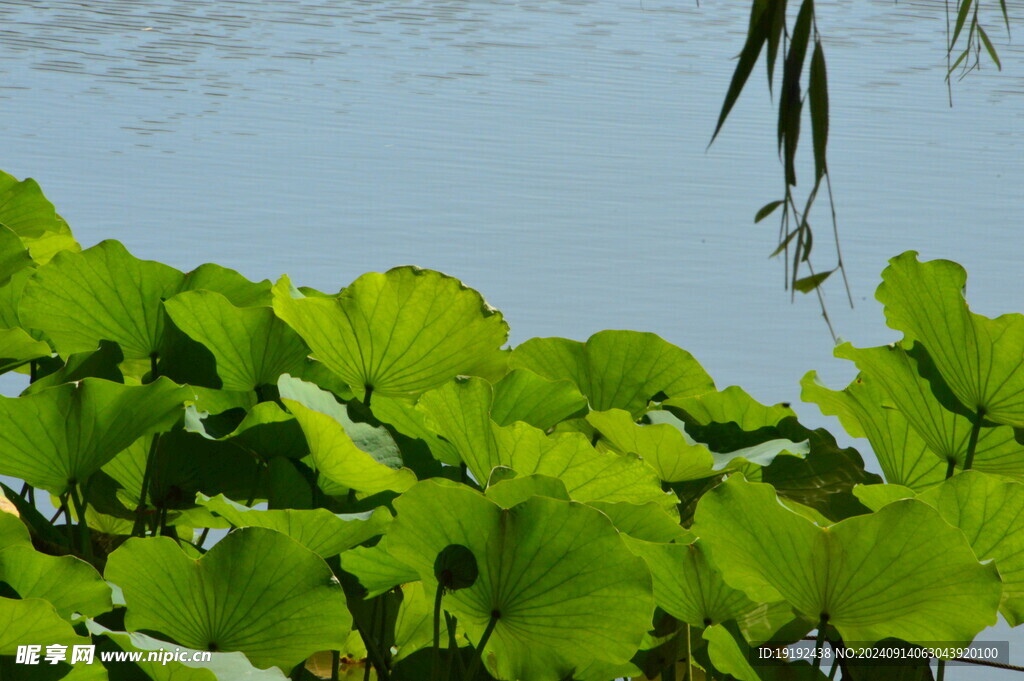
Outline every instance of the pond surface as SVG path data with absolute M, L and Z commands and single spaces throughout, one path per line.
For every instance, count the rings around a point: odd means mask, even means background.
M 832 425 L 811 405 L 799 405 L 799 378 L 813 368 L 834 388 L 853 378 L 852 366 L 831 357 L 832 342 L 813 298 L 783 292 L 781 261 L 769 260 L 778 223 L 752 224 L 756 208 L 779 196 L 782 178 L 774 144 L 774 118 L 762 70 L 756 71 L 720 138 L 706 149 L 746 27 L 748 3 L 647 0 L 355 0 L 345 3 L 297 0 L 116 0 L 94 3 L 59 0 L 0 0 L 0 168 L 39 181 L 86 247 L 108 237 L 122 240 L 134 254 L 188 269 L 212 260 L 259 279 L 289 273 L 295 282 L 334 291 L 364 272 L 412 263 L 457 275 L 504 312 L 516 343 L 534 335 L 584 338 L 605 327 L 654 331 L 694 353 L 721 385 L 740 384 L 764 402 L 792 401 L 808 423 Z M 1024 310 L 1024 191 L 1024 53 L 1019 42 L 1008 42 L 996 10 L 986 20 L 1003 62 L 954 84 L 951 109 L 944 80 L 946 22 L 942 0 L 819 3 L 819 26 L 826 39 L 832 106 L 830 162 L 844 254 L 855 306 L 850 310 L 838 281 L 825 293 L 837 334 L 861 347 L 895 341 L 872 294 L 888 258 L 908 249 L 961 262 L 970 272 L 969 299 L 985 315 Z M 835 259 L 824 202 L 816 211 L 818 268 L 831 267 Z M 996 678 L 990 671 L 956 668 L 956 678 Z M 1024 16 L 1024 4 L 1009 3 L 1011 18 Z

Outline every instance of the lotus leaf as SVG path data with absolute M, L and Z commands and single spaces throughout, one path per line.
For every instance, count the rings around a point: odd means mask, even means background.
M 236 527 L 262 527 L 278 531 L 291 537 L 310 550 L 324 558 L 334 556 L 383 532 L 391 518 L 386 509 L 378 508 L 371 512 L 341 516 L 331 513 L 325 509 L 298 510 L 292 509 L 260 511 L 244 506 L 219 495 L 213 498 L 200 494 L 197 498 L 197 503 L 227 520 Z
M 100 615 L 112 608 L 110 588 L 91 565 L 73 556 L 52 556 L 37 552 L 29 545 L 14 545 L 0 550 L 0 582 L 5 582 L 22 598 L 41 598 L 50 602 L 62 618 L 70 619 L 75 612 L 88 617 Z
M 287 677 L 275 666 L 265 670 L 255 668 L 241 652 L 212 653 L 210 661 L 192 662 L 190 656 L 198 651 L 194 649 L 183 649 L 181 658 L 186 661 L 151 662 L 143 661 L 135 663 L 154 681 L 286 681 Z M 88 620 L 86 625 L 91 634 L 109 637 L 122 651 L 167 651 L 167 643 L 142 633 L 110 630 L 94 620 Z
M 229 534 L 198 561 L 188 558 L 171 538 L 132 538 L 110 555 L 104 576 L 122 589 L 127 606 L 126 625 L 129 631 L 156 630 L 182 645 L 207 651 L 242 651 L 258 668 L 277 666 L 286 672 L 317 650 L 340 648 L 352 623 L 342 590 L 324 560 L 291 538 L 265 528 L 244 528 Z
M 550 428 L 587 406 L 587 400 L 569 380 L 550 381 L 526 369 L 516 369 L 511 371 L 494 385 L 493 396 L 490 413 L 492 419 L 501 426 L 509 425 L 516 421 L 522 421 L 543 430 Z
M 727 583 L 746 592 L 754 600 L 768 602 L 784 599 L 813 621 L 826 620 L 848 641 L 871 642 L 894 636 L 908 641 L 970 642 L 982 628 L 994 624 L 1001 591 L 999 577 L 992 565 L 980 565 L 962 533 L 948 525 L 933 508 L 917 500 L 898 501 L 871 515 L 854 517 L 823 529 L 780 505 L 770 484 L 748 483 L 735 476 L 705 495 L 697 509 L 694 532 L 707 543 Z
M 727 585 L 722 578 L 720 572 L 708 558 L 706 545 L 699 541 L 689 544 L 652 543 L 627 537 L 626 544 L 630 549 L 645 560 L 653 576 L 655 602 L 664 610 L 678 619 L 696 627 L 706 627 L 739 617 L 757 606 L 744 593 Z
M 499 312 L 488 306 L 480 295 L 457 280 L 439 272 L 411 267 L 399 267 L 384 273 L 371 273 L 361 276 L 335 298 L 293 297 L 296 292 L 285 277 L 274 289 L 274 311 L 305 340 L 318 360 L 341 377 L 361 400 L 370 392 L 392 397 L 412 397 L 442 384 L 456 375 L 471 374 L 480 366 L 493 362 L 508 333 L 508 327 Z
M 358 547 L 345 552 L 341 558 L 343 569 L 357 577 L 360 583 L 368 592 L 367 597 L 377 596 L 397 586 L 418 581 L 419 573 L 415 570 L 390 554 L 387 549 L 387 536 L 373 547 Z
M 644 503 L 654 501 L 669 509 L 675 505 L 675 497 L 662 491 L 655 470 L 635 457 L 597 451 L 581 433 L 555 433 L 551 435 L 520 421 L 501 428 L 488 416 L 493 395 L 491 385 L 479 377 L 453 381 L 422 396 L 414 409 L 427 415 L 419 420 L 424 427 L 429 423 L 465 464 L 476 480 L 486 482 L 495 466 L 509 467 L 520 475 L 538 474 L 558 478 L 563 482 L 572 499 L 587 502 L 595 501 Z
M 465 486 L 426 481 L 417 484 L 395 501 L 397 517 L 389 531 L 389 552 L 416 569 L 430 593 L 434 589 L 433 557 L 451 543 L 467 547 L 478 559 L 479 577 L 473 586 L 446 595 L 445 608 L 456 614 L 472 642 L 477 643 L 493 618 L 493 633 L 482 653 L 489 672 L 500 678 L 558 679 L 597 660 L 606 665 L 626 663 L 636 650 L 648 626 L 652 611 L 650 577 L 642 561 L 628 552 L 606 516 L 582 504 L 537 496 L 506 510 Z
M 18 645 L 38 645 L 42 642 L 69 646 L 90 644 L 90 640 L 77 634 L 70 623 L 61 617 L 52 604 L 41 598 L 12 599 L 0 597 L 0 655 L 15 655 Z
M 832 391 L 817 382 L 816 373 L 811 371 L 802 380 L 802 399 L 816 403 L 823 414 L 837 416 L 848 433 L 855 437 L 867 437 L 888 482 L 921 490 L 944 480 L 945 465 L 933 455 L 928 445 L 899 410 L 888 407 L 888 399 L 877 381 L 864 374 L 859 375 L 844 391 Z
M 5 455 L 0 461 L 0 474 L 15 476 L 55 494 L 62 494 L 72 485 L 82 483 L 108 461 L 142 435 L 169 427 L 179 418 L 184 402 L 191 394 L 189 390 L 163 378 L 146 386 L 128 386 L 90 378 L 75 384 L 65 384 L 21 398 L 0 398 L 0 439 Z
M 33 360 L 50 356 L 51 352 L 47 343 L 34 339 L 20 327 L 10 329 L 0 329 L 0 373 L 4 373 Z
M 525 368 L 553 381 L 565 379 L 572 381 L 589 400 L 593 410 L 623 409 L 636 415 L 656 396 L 683 397 L 699 395 L 715 389 L 711 378 L 691 355 L 654 334 L 629 331 L 602 331 L 592 336 L 585 343 L 559 338 L 542 338 L 532 339 L 515 348 L 510 361 L 510 368 Z
M 935 507 L 944 520 L 961 530 L 967 538 L 979 560 L 994 560 L 1003 582 L 1003 591 L 1000 611 L 1012 627 L 1024 622 L 1024 484 L 973 471 L 966 471 L 939 485 L 920 494 L 918 499 Z
M 174 338 L 166 335 L 167 323 L 161 302 L 196 284 L 206 286 L 218 285 L 222 293 L 252 297 L 251 289 L 262 285 L 247 282 L 237 273 L 218 266 L 208 266 L 202 275 L 193 279 L 168 265 L 136 259 L 117 241 L 107 240 L 80 253 L 61 252 L 49 266 L 39 269 L 25 288 L 20 301 L 19 314 L 25 326 L 45 331 L 61 356 L 95 350 L 102 339 L 119 343 L 126 360 L 148 360 L 163 354 Z
M 955 399 L 938 377 L 930 371 L 930 357 L 918 344 L 909 352 L 900 345 L 861 349 L 845 344 L 835 348 L 836 356 L 852 360 L 868 379 L 881 385 L 894 405 L 943 463 L 953 459 L 959 467 L 963 467 L 970 444 L 972 425 L 971 418 L 953 410 Z M 980 428 L 976 444 L 973 466 L 979 470 L 1008 475 L 1024 476 L 1024 446 L 1015 440 L 1013 428 L 1003 427 Z
M 266 384 L 274 384 L 282 373 L 297 373 L 303 370 L 308 351 L 302 340 L 267 307 L 236 307 L 222 294 L 207 290 L 181 292 L 164 303 L 165 308 L 177 327 L 196 341 L 206 346 L 214 356 L 218 374 L 225 390 L 255 390 Z
M 965 408 L 990 420 L 1024 429 L 1024 314 L 1008 314 L 992 319 L 971 312 L 963 295 L 967 277 L 965 270 L 959 265 L 948 260 L 918 261 L 916 252 L 909 251 L 891 260 L 882 274 L 883 282 L 877 289 L 876 298 L 884 304 L 887 324 L 924 344 L 946 383 Z
M 45 264 L 58 252 L 64 250 L 77 251 L 81 248 L 74 239 L 67 224 L 56 212 L 53 205 L 44 195 L 37 182 L 31 178 L 20 181 L 8 174 L 0 171 L 0 224 L 8 228 L 18 236 L 31 253 L 32 259 L 41 264 Z

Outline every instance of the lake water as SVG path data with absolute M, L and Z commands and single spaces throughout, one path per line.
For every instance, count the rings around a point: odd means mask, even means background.
M 715 145 L 706 150 L 745 30 L 749 3 L 642 0 L 370 1 L 126 0 L 91 3 L 56 0 L 0 1 L 0 167 L 18 177 L 35 176 L 86 247 L 105 238 L 120 238 L 134 254 L 187 269 L 212 260 L 259 279 L 289 272 L 295 282 L 335 291 L 363 272 L 412 263 L 449 272 L 482 292 L 510 320 L 513 343 L 536 335 L 584 338 L 605 327 L 650 330 L 691 351 L 723 386 L 739 383 L 764 402 L 792 401 L 808 423 L 833 425 L 799 400 L 799 377 L 813 368 L 834 388 L 853 378 L 852 366 L 831 357 L 832 342 L 813 298 L 783 292 L 781 263 L 766 257 L 774 246 L 777 222 L 752 223 L 755 209 L 780 195 L 782 179 L 774 144 L 774 116 L 760 67 Z M 985 315 L 1024 310 L 1024 190 L 1024 49 L 1006 38 L 997 9 L 990 7 L 986 22 L 1004 63 L 1002 73 L 989 65 L 955 85 L 950 109 L 944 82 L 945 2 L 863 0 L 818 7 L 831 81 L 830 165 L 854 309 L 837 281 L 826 294 L 836 333 L 860 347 L 893 341 L 872 294 L 887 259 L 907 249 L 960 261 L 970 272 L 969 298 Z M 824 202 L 816 210 L 818 267 L 831 267 L 834 259 Z M 991 671 L 957 668 L 956 678 L 997 678 Z M 1024 4 L 1009 3 L 1011 18 L 1024 16 Z

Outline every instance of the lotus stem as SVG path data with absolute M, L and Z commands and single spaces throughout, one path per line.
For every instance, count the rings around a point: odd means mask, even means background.
M 968 446 L 964 464 L 964 470 L 970 470 L 973 464 L 978 439 L 985 411 L 983 407 L 978 407 L 975 417 L 972 421 L 972 427 L 968 443 Z
M 194 545 L 199 549 L 203 546 L 208 536 L 210 531 L 209 527 L 202 530 L 198 539 Z
M 692 656 L 691 631 L 691 626 L 688 622 L 686 625 L 686 643 L 687 665 L 687 677 L 686 681 L 692 681 L 693 677 Z
M 474 681 L 483 658 L 485 647 L 501 615 L 499 610 L 493 610 L 488 623 L 476 649 L 477 653 L 468 671 L 465 681 Z
M 331 677 L 331 681 L 339 681 L 340 677 L 340 651 L 335 650 L 331 652 L 332 662 Z
M 147 508 L 147 501 L 153 470 L 155 466 L 156 454 L 159 444 L 160 433 L 155 433 L 152 438 L 143 475 L 143 477 L 138 505 L 135 511 L 136 516 L 132 532 L 132 536 L 141 537 L 145 535 L 145 521 L 144 514 Z
M 80 548 L 87 560 L 91 560 L 93 556 L 90 532 L 86 520 L 86 515 L 87 501 L 84 497 L 84 493 L 80 496 L 77 489 L 78 484 L 70 484 L 70 495 L 78 518 L 77 523 L 79 535 Z
M 437 585 L 434 602 L 433 617 L 433 645 L 432 678 L 436 681 L 440 680 L 440 622 L 441 606 L 444 588 L 440 581 Z
M 944 681 L 945 665 L 945 660 L 941 658 L 937 660 L 937 668 L 936 681 Z
M 820 617 L 815 646 L 815 661 L 814 665 L 815 669 L 820 669 L 823 650 L 824 649 L 826 628 L 828 620 L 828 614 L 822 613 Z
M 364 679 L 369 679 L 369 669 L 371 661 L 376 670 L 379 681 L 388 681 L 390 677 L 389 670 L 384 662 L 384 658 L 374 639 L 371 634 L 378 610 L 378 601 L 375 600 L 370 619 L 370 624 L 369 628 L 361 626 L 356 622 L 354 616 L 354 626 L 359 633 L 367 650 L 368 658 L 367 664 L 364 672 Z M 370 634 L 366 633 L 369 630 Z
M 372 638 L 373 631 L 379 609 L 379 600 L 374 598 L 373 606 L 371 612 L 369 627 L 369 636 L 364 635 L 363 637 L 366 644 L 368 656 L 374 659 L 373 665 L 371 665 L 371 661 L 368 659 L 364 667 L 363 681 L 369 681 L 371 666 L 376 666 L 381 664 L 379 654 L 370 656 L 370 642 Z
M 381 645 L 381 660 L 386 669 L 389 663 L 390 647 L 385 645 L 386 639 L 388 612 L 388 606 L 387 597 L 390 591 L 380 595 L 380 605 L 381 605 L 379 637 L 378 641 Z
M 67 537 L 69 545 L 73 546 L 74 542 L 74 538 L 72 533 L 71 520 L 68 505 L 68 492 L 66 492 L 60 496 L 60 508 L 57 515 L 63 514 L 65 520 Z
M 450 681 L 452 668 L 451 656 L 454 656 L 459 668 L 460 678 L 464 678 L 466 673 L 466 669 L 463 663 L 456 640 L 457 626 L 457 621 L 456 617 L 445 611 L 445 616 L 448 634 L 448 644 L 450 656 L 445 675 L 445 681 Z

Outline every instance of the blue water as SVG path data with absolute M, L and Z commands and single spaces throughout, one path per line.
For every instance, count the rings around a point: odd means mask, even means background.
M 739 383 L 764 402 L 792 401 L 807 422 L 839 427 L 799 401 L 799 378 L 813 368 L 834 388 L 853 378 L 852 366 L 831 357 L 832 343 L 814 298 L 783 292 L 781 262 L 770 259 L 777 223 L 752 224 L 755 209 L 780 195 L 782 177 L 775 151 L 773 109 L 759 68 L 717 142 L 706 149 L 744 33 L 749 3 L 636 0 L 381 1 L 126 0 L 91 3 L 56 0 L 0 1 L 0 168 L 39 180 L 84 245 L 117 237 L 135 254 L 187 269 L 212 260 L 259 279 L 288 273 L 299 283 L 335 291 L 362 273 L 408 263 L 444 270 L 480 290 L 511 322 L 513 343 L 536 335 L 583 338 L 603 328 L 650 329 L 693 352 L 722 386 Z M 960 261 L 970 272 L 969 299 L 985 315 L 1024 310 L 1024 245 L 1019 222 L 1024 210 L 1024 51 L 1002 31 L 997 10 L 981 13 L 1003 61 L 1002 73 L 989 65 L 954 85 L 952 109 L 944 85 L 945 2 L 864 0 L 856 3 L 818 3 L 831 83 L 830 165 L 854 309 L 837 281 L 825 293 L 836 332 L 860 347 L 895 341 L 872 294 L 887 259 L 907 249 Z M 818 268 L 832 267 L 835 257 L 824 202 L 816 211 Z M 957 668 L 955 678 L 998 678 L 991 672 Z M 801 190 L 811 169 L 805 136 Z M 1011 17 L 1024 17 L 1024 4 L 1009 3 Z

